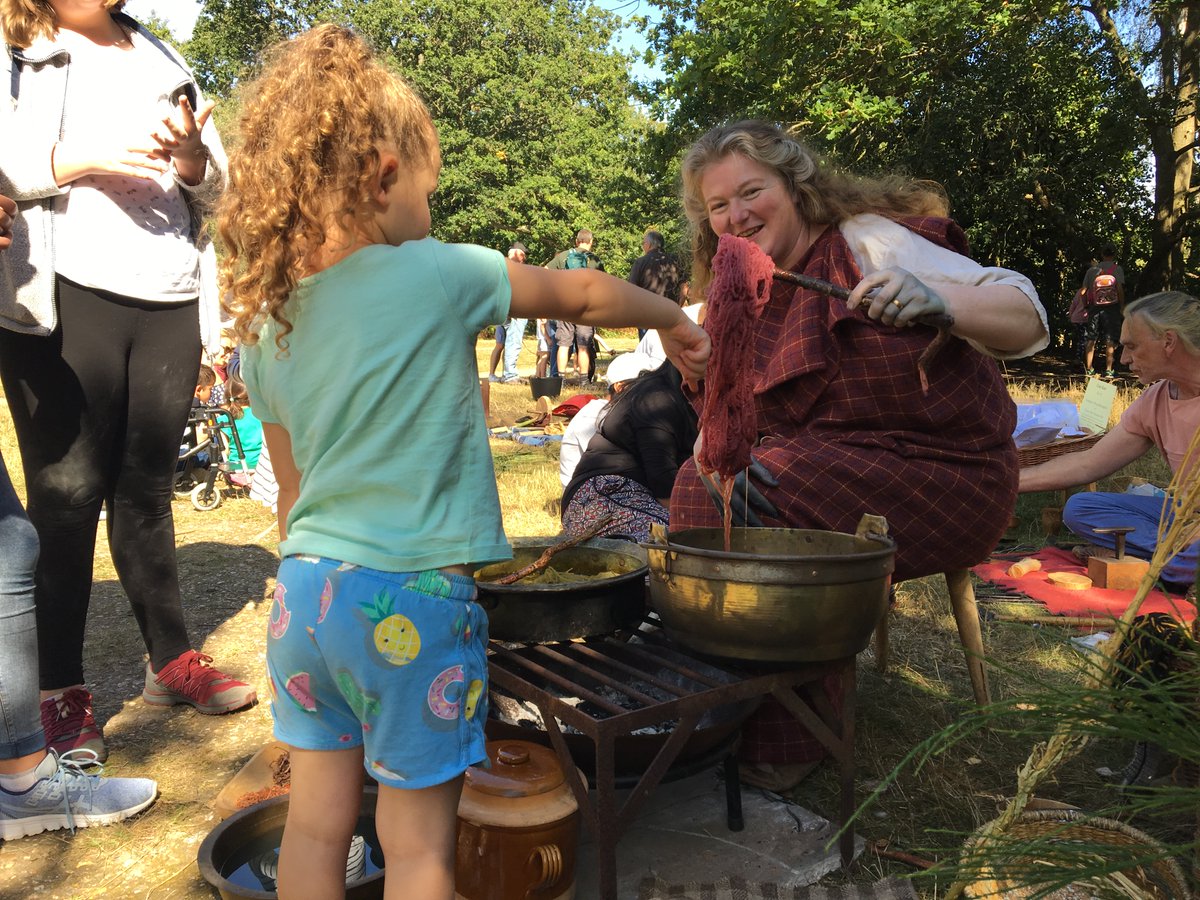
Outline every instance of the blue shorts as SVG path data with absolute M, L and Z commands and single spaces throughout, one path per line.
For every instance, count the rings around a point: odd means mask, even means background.
M 291 556 L 281 561 L 268 624 L 267 665 L 276 738 L 300 749 L 331 750 L 363 746 L 365 770 L 380 783 L 399 788 L 423 788 L 447 782 L 486 758 L 484 728 L 487 715 L 487 616 L 475 602 L 475 580 L 434 570 L 411 574 L 385 572 L 317 557 Z

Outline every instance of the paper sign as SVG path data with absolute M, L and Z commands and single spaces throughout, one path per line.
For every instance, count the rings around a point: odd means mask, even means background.
M 1079 411 L 1080 425 L 1095 434 L 1107 430 L 1111 412 L 1117 391 L 1117 385 L 1092 376 L 1089 380 Z

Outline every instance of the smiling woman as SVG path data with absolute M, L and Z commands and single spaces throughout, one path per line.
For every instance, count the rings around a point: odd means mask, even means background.
M 858 180 L 824 162 L 787 132 L 764 122 L 744 122 L 712 129 L 691 148 L 683 160 L 684 202 L 693 234 L 693 285 L 708 290 L 718 239 L 727 233 L 748 239 L 772 257 L 774 264 L 850 290 L 846 303 L 776 278 L 752 327 L 752 367 L 737 359 L 738 377 L 751 379 L 756 436 L 752 465 L 733 479 L 733 523 L 850 532 L 865 512 L 886 516 L 897 547 L 895 578 L 900 580 L 975 564 L 987 555 L 1006 527 L 1016 500 L 1017 466 L 1011 436 L 1016 415 L 993 358 L 1028 355 L 1046 345 L 1045 314 L 1028 279 L 1012 271 L 981 266 L 968 259 L 963 231 L 945 216 L 947 201 L 935 185 L 897 178 Z M 825 752 L 785 712 L 759 714 L 748 727 L 742 756 L 752 763 L 771 764 L 783 787 Z M 671 529 L 720 526 L 725 503 L 714 504 L 693 460 L 680 469 L 671 498 Z M 916 321 L 928 313 L 954 317 L 946 337 Z M 928 392 L 919 385 L 918 362 L 937 338 L 943 343 L 928 363 Z M 723 334 L 714 333 L 715 361 Z

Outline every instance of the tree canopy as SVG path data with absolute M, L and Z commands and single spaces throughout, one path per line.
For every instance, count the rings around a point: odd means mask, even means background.
M 1188 259 L 1196 222 L 1195 148 L 1200 84 L 1200 3 L 1181 0 L 1002 0 L 761 0 L 653 0 L 658 22 L 643 26 L 664 75 L 648 84 L 630 84 L 630 59 L 610 46 L 619 18 L 582 0 L 431 0 L 206 0 L 194 37 L 185 47 L 209 93 L 228 99 L 266 44 L 323 20 L 344 21 L 365 34 L 428 101 L 443 139 L 444 175 L 435 204 L 435 235 L 502 248 L 519 236 L 539 263 L 567 245 L 577 227 L 591 227 L 610 270 L 620 273 L 636 254 L 642 229 L 656 227 L 677 247 L 683 231 L 676 193 L 678 162 L 687 143 L 711 125 L 737 117 L 761 117 L 788 125 L 829 157 L 864 175 L 890 171 L 935 180 L 945 187 L 978 259 L 1017 268 L 1033 278 L 1058 324 L 1085 266 L 1106 242 L 1118 245 L 1134 295 L 1169 286 L 1195 290 Z
M 451 241 L 468 241 L 503 249 L 517 237 L 530 247 L 530 261 L 543 262 L 568 245 L 576 230 L 585 226 L 597 234 L 596 249 L 611 270 L 621 274 L 639 252 L 642 228 L 663 225 L 659 217 L 670 216 L 671 187 L 657 184 L 652 174 L 634 160 L 650 124 L 630 102 L 629 58 L 610 47 L 617 17 L 576 0 L 489 0 L 419 3 L 408 0 L 207 0 L 186 51 L 206 89 L 218 97 L 236 97 L 235 86 L 253 70 L 261 48 L 323 20 L 353 25 L 423 96 L 437 124 L 442 145 L 443 172 L 434 203 L 434 236 Z M 229 113 L 219 121 L 230 134 Z

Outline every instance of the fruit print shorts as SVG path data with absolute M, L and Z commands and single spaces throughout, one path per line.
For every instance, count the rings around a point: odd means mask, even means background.
M 281 561 L 268 624 L 267 664 L 275 738 L 303 750 L 331 750 L 363 746 L 365 770 L 380 783 L 399 788 L 423 788 L 449 781 L 486 758 L 484 728 L 487 715 L 487 618 L 473 599 L 476 595 L 474 579 L 433 570 L 416 573 L 390 573 L 311 556 L 290 556 Z

